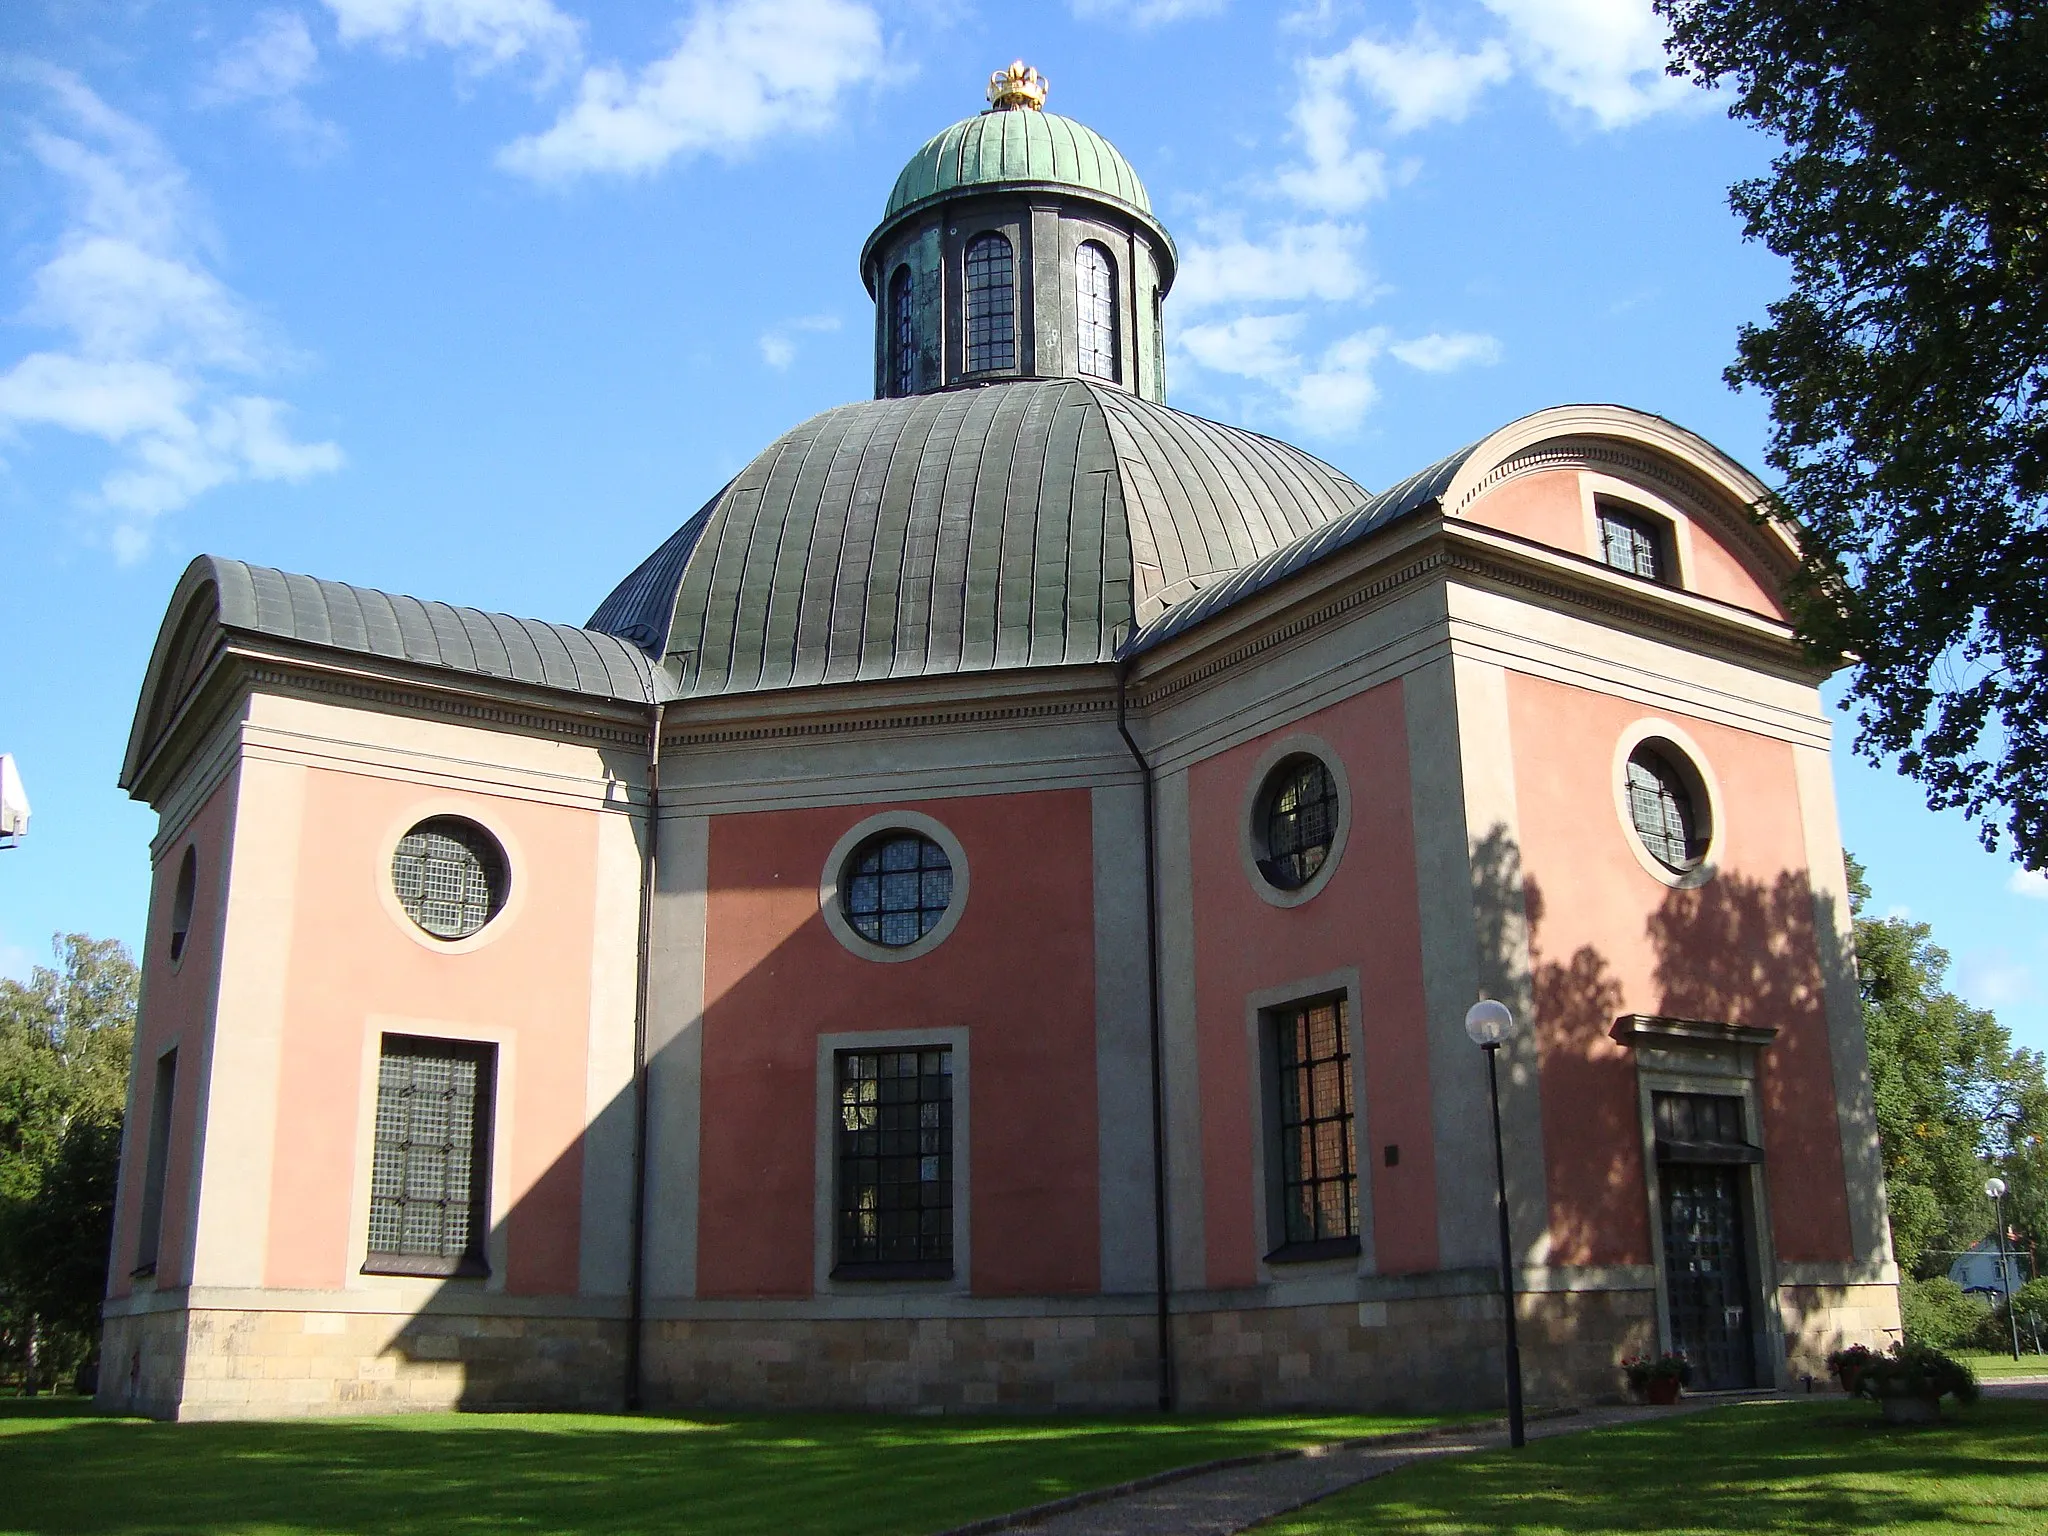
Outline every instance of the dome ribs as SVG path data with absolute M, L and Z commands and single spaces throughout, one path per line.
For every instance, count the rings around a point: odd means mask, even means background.
M 907 567 L 912 506 L 921 467 L 942 413 L 942 401 L 922 396 L 911 405 L 892 444 L 877 513 L 870 567 L 863 584 L 850 588 L 862 605 L 858 678 L 888 677 L 893 670 L 903 583 Z
M 982 452 L 977 456 L 967 518 L 967 540 L 959 635 L 960 666 L 981 671 L 999 665 L 1003 593 L 1010 550 L 1021 538 L 1028 552 L 1030 512 L 1013 520 L 1012 474 L 1024 452 L 1031 409 L 1044 392 L 1041 387 L 996 391 L 993 414 Z
M 845 528 L 862 443 L 874 427 L 851 412 L 839 414 L 813 444 L 792 496 L 796 512 L 787 523 L 777 565 L 774 600 L 763 665 L 764 686 L 815 682 L 823 674 L 830 620 L 829 605 L 833 577 L 844 555 Z M 787 669 L 780 662 L 786 650 L 789 658 Z
M 940 395 L 936 419 L 919 460 L 913 484 L 904 544 L 903 574 L 897 602 L 891 660 L 887 676 L 918 675 L 927 670 L 929 635 L 937 586 L 941 519 L 946 483 L 972 399 L 970 392 Z
M 966 391 L 967 410 L 946 464 L 938 499 L 929 605 L 924 630 L 924 661 L 915 671 L 962 670 L 975 499 L 982 464 L 991 447 L 991 437 L 1005 390 L 984 388 Z M 1007 448 L 999 442 L 992 446 L 1007 458 Z
M 1050 428 L 1064 390 L 1057 386 L 1031 391 L 1018 420 L 1015 448 L 1005 478 L 993 618 L 995 667 L 1020 666 L 1030 662 L 1037 620 L 1040 549 L 1049 544 L 1065 549 L 1068 509 L 1046 500 L 1045 489 Z
M 866 597 L 877 574 L 876 561 L 881 507 L 895 450 L 910 422 L 911 411 L 900 407 L 874 422 L 861 444 L 842 536 L 841 555 L 829 578 L 824 664 L 817 681 L 844 682 L 858 676 L 865 642 Z

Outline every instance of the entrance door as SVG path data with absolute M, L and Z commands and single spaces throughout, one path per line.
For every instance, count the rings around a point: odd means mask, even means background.
M 1755 1333 L 1739 1182 L 1747 1170 L 1731 1164 L 1671 1163 L 1661 1164 L 1664 1250 L 1673 1346 L 1693 1363 L 1693 1387 L 1706 1390 L 1754 1387 L 1756 1382 Z

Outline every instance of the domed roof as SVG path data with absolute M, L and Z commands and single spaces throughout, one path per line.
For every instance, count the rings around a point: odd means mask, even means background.
M 1108 661 L 1131 631 L 1185 598 L 1361 505 L 1367 493 L 1339 471 L 1297 448 L 1079 379 L 1024 380 L 839 406 L 805 422 L 767 448 L 607 597 L 588 627 L 629 641 L 668 665 L 685 695 L 723 694 L 836 682 Z
M 896 180 L 882 218 L 885 224 L 906 208 L 939 194 L 974 187 L 1021 183 L 1055 183 L 1105 197 L 1151 215 L 1151 206 L 1143 185 L 1125 157 L 1101 135 L 1079 122 L 1040 110 L 997 110 L 961 120 L 933 137 L 913 155 Z

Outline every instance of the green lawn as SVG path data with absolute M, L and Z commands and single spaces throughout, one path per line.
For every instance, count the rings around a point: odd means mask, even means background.
M 1261 1536 L 1336 1536 L 1340 1533 L 1396 1533 L 1406 1536 L 1606 1536 L 1652 1532 L 1674 1536 L 1931 1536 L 1935 1532 L 2048 1532 L 2048 1402 L 1985 1399 L 1969 1411 L 1947 1406 L 1942 1426 L 1916 1430 L 1884 1428 L 1874 1405 L 1838 1397 L 1814 1402 L 1752 1403 L 1634 1426 L 1533 1443 L 1520 1453 L 1494 1452 L 1406 1468 L 1259 1529 Z
M 78 1400 L 0 1402 L 0 1533 L 205 1533 L 209 1536 L 295 1536 L 315 1532 L 437 1536 L 449 1532 L 646 1533 L 915 1536 L 1085 1489 L 1205 1460 L 1422 1426 L 1433 1420 L 1374 1417 L 948 1419 L 850 1416 L 683 1418 L 568 1415 L 432 1415 L 335 1421 L 176 1425 L 91 1416 Z
M 2034 1377 L 2048 1377 L 2048 1355 L 2039 1355 L 2023 1352 L 2017 1363 L 2009 1353 L 1990 1353 L 1971 1351 L 1954 1351 L 1955 1357 L 1968 1363 L 1981 1379 L 2023 1376 Z

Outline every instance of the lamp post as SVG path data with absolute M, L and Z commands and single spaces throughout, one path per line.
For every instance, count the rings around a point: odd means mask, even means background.
M 1501 1280 L 1504 1304 L 1506 1386 L 1511 1447 L 1521 1448 L 1525 1443 L 1521 1369 L 1517 1331 L 1516 1296 L 1507 1197 L 1496 1056 L 1502 1044 L 1515 1030 L 1518 1022 L 1509 1007 L 1497 1001 L 1483 999 L 1469 1010 L 1464 1021 L 1468 1036 L 1486 1053 L 1496 1171 Z
M 2016 1312 L 2013 1296 L 2012 1273 L 2007 1256 L 2002 1208 L 2002 1201 L 2009 1188 L 2005 1180 L 1994 1175 L 1985 1185 L 1985 1194 L 1994 1200 L 2000 1282 L 2005 1296 L 2013 1360 L 2020 1361 L 2020 1350 Z

